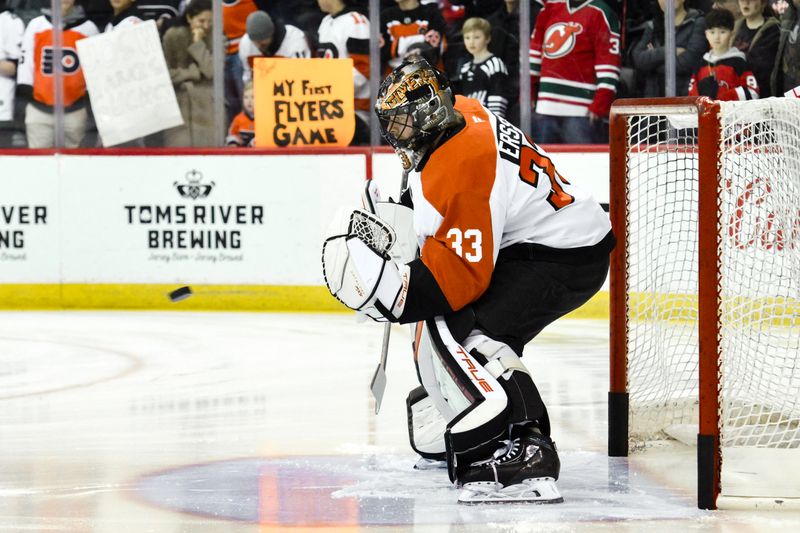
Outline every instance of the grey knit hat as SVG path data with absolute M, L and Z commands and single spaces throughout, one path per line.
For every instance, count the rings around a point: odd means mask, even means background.
M 270 38 L 274 35 L 274 24 L 269 14 L 263 11 L 254 11 L 247 16 L 246 23 L 246 32 L 252 41 L 259 41 Z

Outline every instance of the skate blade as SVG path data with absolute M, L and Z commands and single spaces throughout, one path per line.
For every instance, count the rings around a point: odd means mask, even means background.
M 478 482 L 465 484 L 458 498 L 458 503 L 469 504 L 500 503 L 530 503 L 539 504 L 562 503 L 563 499 L 555 484 L 555 479 L 548 477 L 543 478 L 534 478 L 525 480 L 521 483 L 505 487 L 498 483 L 492 482 Z
M 447 462 L 433 459 L 429 459 L 421 457 L 413 467 L 416 470 L 440 470 L 447 469 Z

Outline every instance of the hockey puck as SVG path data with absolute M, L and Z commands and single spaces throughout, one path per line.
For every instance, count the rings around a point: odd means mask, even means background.
M 169 297 L 172 302 L 177 302 L 185 299 L 192 295 L 192 292 L 189 286 L 184 286 L 174 290 L 169 293 Z

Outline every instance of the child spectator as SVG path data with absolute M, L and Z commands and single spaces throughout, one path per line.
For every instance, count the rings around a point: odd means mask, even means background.
M 30 148 L 52 148 L 55 143 L 55 121 L 53 108 L 55 104 L 53 57 L 46 52 L 52 49 L 53 31 L 50 8 L 45 8 L 42 15 L 31 20 L 24 32 L 22 43 L 22 59 L 17 74 L 18 94 L 26 99 L 25 120 L 27 141 Z M 85 82 L 75 46 L 77 41 L 100 33 L 95 24 L 85 18 L 83 7 L 75 5 L 75 0 L 61 0 L 60 4 L 62 16 L 62 61 L 64 120 L 64 142 L 66 148 L 77 148 L 85 136 L 88 117 L 87 107 L 88 101 Z
M 419 0 L 395 0 L 396 4 L 381 11 L 381 57 L 383 64 L 387 66 L 386 73 L 399 66 L 411 49 L 419 49 L 420 43 L 427 43 L 430 56 L 426 53 L 426 58 L 431 65 L 443 68 L 441 58 L 446 46 L 445 41 L 446 22 L 436 4 L 421 4 Z
M 212 15 L 212 7 L 211 0 L 191 0 L 184 14 L 175 24 L 166 31 L 163 40 L 164 53 L 171 80 L 174 86 L 184 125 L 164 131 L 164 144 L 171 147 L 190 146 L 215 146 L 213 90 Z
M 248 147 L 254 146 L 255 129 L 254 118 L 254 102 L 253 83 L 250 81 L 245 83 L 243 88 L 242 111 L 235 116 L 230 126 L 226 140 L 227 146 Z
M 771 96 L 770 77 L 775 61 L 780 35 L 780 26 L 778 21 L 774 16 L 767 0 L 739 0 L 739 4 L 743 17 L 735 23 L 733 33 L 733 46 L 745 53 L 746 59 L 754 74 L 759 87 L 760 98 L 765 98 Z
M 311 58 L 311 51 L 305 33 L 295 26 L 275 21 L 265 11 L 256 11 L 247 16 L 246 32 L 239 44 L 239 55 L 243 70 L 242 79 L 244 83 L 252 80 L 252 69 L 254 57 L 263 57 Z
M 462 28 L 464 44 L 472 59 L 461 67 L 459 88 L 460 93 L 468 97 L 477 99 L 491 111 L 501 117 L 505 117 L 508 105 L 509 76 L 503 60 L 493 55 L 488 49 L 488 45 L 491 39 L 491 25 L 486 19 L 475 17 L 465 21 Z
M 224 67 L 224 99 L 226 114 L 226 125 L 230 123 L 233 118 L 241 110 L 243 85 L 243 66 L 240 59 L 239 52 L 240 41 L 245 34 L 246 22 L 249 15 L 258 10 L 254 0 L 222 1 L 222 12 L 223 32 L 225 37 L 226 51 Z
M 637 97 L 657 97 L 665 95 L 665 51 L 664 18 L 665 0 L 658 0 L 660 11 L 653 19 L 647 21 L 642 36 L 633 46 L 630 53 L 637 80 Z M 685 9 L 684 0 L 675 0 L 676 86 L 677 96 L 686 96 L 690 76 L 702 63 L 703 54 L 709 49 L 704 35 L 705 21 L 700 11 L 693 9 Z
M 6 11 L 5 5 L 0 5 L 0 123 L 8 123 L 8 129 L 4 125 L 0 125 L 0 147 L 5 147 L 11 144 L 12 129 L 10 124 L 14 118 L 14 99 L 16 87 L 17 66 L 21 53 L 21 43 L 24 30 L 24 22 L 11 11 Z
M 370 23 L 367 17 L 357 11 L 343 0 L 318 0 L 319 7 L 326 14 L 319 26 L 317 56 L 323 58 L 353 58 L 354 103 L 356 118 L 355 133 L 351 145 L 370 144 L 369 127 L 369 116 L 371 109 L 369 78 L 369 47 Z
M 705 16 L 706 26 L 705 34 L 711 49 L 703 57 L 706 64 L 700 67 L 691 77 L 688 92 L 690 96 L 705 96 L 719 100 L 745 100 L 758 99 L 759 95 L 757 82 L 747 63 L 743 52 L 731 46 L 733 34 L 734 15 L 728 9 L 713 9 Z
M 536 108 L 532 128 L 536 143 L 597 143 L 606 141 L 607 131 L 603 133 L 603 119 L 607 117 L 616 92 L 620 69 L 620 40 L 618 19 L 612 10 L 601 0 L 567 0 L 560 2 L 546 2 L 543 10 L 539 13 L 530 43 L 531 83 L 531 95 Z

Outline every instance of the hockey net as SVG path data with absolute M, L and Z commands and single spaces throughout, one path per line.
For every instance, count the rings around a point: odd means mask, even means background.
M 777 99 L 749 102 L 713 102 L 703 99 L 663 99 L 615 103 L 612 131 L 612 220 L 621 243 L 612 259 L 612 393 L 627 392 L 627 446 L 635 452 L 667 437 L 694 443 L 698 434 L 711 449 L 698 451 L 698 489 L 701 506 L 715 508 L 718 495 L 739 497 L 800 498 L 800 484 L 785 472 L 800 469 L 800 100 Z

